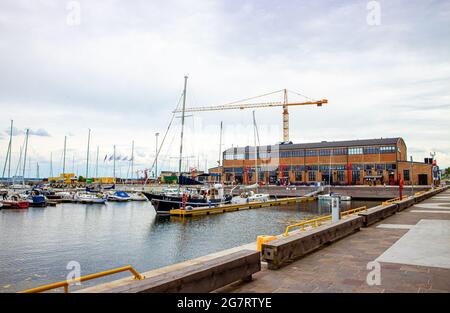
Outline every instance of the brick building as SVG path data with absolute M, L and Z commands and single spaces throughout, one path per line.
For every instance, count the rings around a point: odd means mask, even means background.
M 266 184 L 279 182 L 301 184 L 308 184 L 316 182 L 329 182 L 334 185 L 397 184 L 400 177 L 404 180 L 404 185 L 430 185 L 432 181 L 432 164 L 407 161 L 407 148 L 403 138 L 382 138 L 376 139 L 310 143 L 298 144 L 284 144 L 257 147 L 258 155 L 257 163 L 258 171 L 258 181 Z M 255 147 L 246 146 L 227 149 L 223 154 L 223 164 L 221 171 L 225 181 L 249 184 L 255 183 Z

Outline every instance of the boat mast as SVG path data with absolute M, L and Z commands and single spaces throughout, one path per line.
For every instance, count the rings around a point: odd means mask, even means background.
M 113 153 L 113 183 L 115 183 L 116 171 L 116 147 L 114 144 L 113 150 L 114 148 Z
M 63 168 L 62 172 L 63 176 L 63 184 L 64 186 L 65 176 L 65 171 L 66 155 L 66 150 L 67 136 L 65 136 L 64 142 L 63 159 Z
M 52 157 L 52 153 L 51 151 L 50 160 L 50 170 L 49 177 L 53 177 L 53 166 Z
M 11 176 L 11 163 L 12 145 L 13 127 L 13 120 L 11 120 L 10 137 L 9 150 L 9 154 L 8 171 L 8 178 L 12 177 Z
M 98 168 L 99 152 L 99 146 L 97 146 L 96 161 L 96 177 L 98 180 Z
M 12 141 L 13 124 L 13 120 L 11 120 L 10 138 L 6 156 L 2 176 L 3 179 L 5 177 L 6 167 L 8 163 L 8 159 L 9 160 L 8 173 L 8 178 L 10 178 L 11 157 Z
M 333 149 L 331 149 L 330 156 L 329 172 L 329 179 L 328 190 L 328 194 L 330 194 L 331 188 L 331 174 L 332 176 L 331 163 L 333 162 L 331 162 L 333 154 Z
M 90 146 L 90 142 L 91 130 L 89 127 L 88 132 L 88 138 L 87 149 L 86 166 L 86 179 L 88 179 L 89 175 L 89 158 Z
M 256 178 L 255 183 L 258 184 L 259 177 L 258 176 L 258 169 L 257 165 L 258 157 L 258 151 L 256 139 L 256 124 L 255 111 L 253 111 L 253 117 L 254 131 L 254 135 L 255 153 L 255 172 L 256 176 L 254 177 Z
M 27 129 L 26 132 L 26 139 L 25 144 L 24 157 L 23 174 L 23 185 L 25 185 L 25 177 L 26 165 L 27 151 L 28 147 L 28 143 L 29 129 Z
M 219 184 L 222 180 L 221 169 L 221 161 L 222 151 L 221 153 L 222 145 L 222 137 L 223 123 L 221 120 L 220 127 L 220 135 L 219 152 L 218 170 L 219 176 Z
M 134 139 L 132 142 L 132 146 L 131 161 L 131 179 L 133 179 L 134 167 Z
M 188 76 L 185 76 L 184 79 L 185 79 L 184 84 L 183 98 L 182 113 L 182 118 L 181 116 L 182 121 L 181 134 L 180 149 L 179 168 L 179 176 L 178 187 L 180 190 L 180 184 L 182 169 L 182 161 L 183 141 L 184 130 L 185 114 L 186 94 L 187 82 Z

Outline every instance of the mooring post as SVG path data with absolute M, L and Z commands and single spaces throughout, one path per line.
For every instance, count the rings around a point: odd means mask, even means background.
M 341 218 L 340 206 L 339 204 L 340 200 L 338 196 L 332 196 L 331 200 L 332 216 L 332 221 L 333 223 L 338 222 Z

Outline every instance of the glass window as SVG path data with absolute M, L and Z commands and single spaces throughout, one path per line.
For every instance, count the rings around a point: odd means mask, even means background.
M 300 181 L 304 180 L 302 178 L 302 172 L 295 172 L 295 181 Z
M 344 173 L 346 172 L 342 171 L 337 171 L 337 180 L 341 182 L 343 182 L 345 178 L 345 174 Z
M 405 170 L 403 171 L 404 181 L 409 181 L 410 179 L 410 172 L 409 170 Z
M 309 181 L 316 181 L 316 172 L 314 171 L 310 171 L 309 174 Z
M 305 153 L 306 156 L 315 156 L 319 155 L 316 153 L 319 151 L 315 150 L 306 150 Z
M 363 154 L 363 148 L 349 148 L 348 150 L 348 154 L 351 155 Z
M 380 149 L 380 153 L 384 154 L 389 153 L 395 153 L 396 151 L 396 147 L 394 146 L 383 146 L 378 149 Z
M 364 147 L 363 150 L 364 154 L 379 154 L 379 147 Z

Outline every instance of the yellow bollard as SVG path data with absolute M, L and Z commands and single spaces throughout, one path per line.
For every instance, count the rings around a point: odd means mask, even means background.
M 262 248 L 262 244 L 267 243 L 274 240 L 278 239 L 278 237 L 276 236 L 270 236 L 260 235 L 262 236 L 257 236 L 257 251 L 261 252 Z

